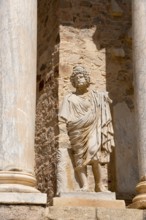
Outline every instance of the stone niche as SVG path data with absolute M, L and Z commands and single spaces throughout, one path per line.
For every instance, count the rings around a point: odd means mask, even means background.
M 100 91 L 108 91 L 110 97 L 113 101 L 111 108 L 115 131 L 115 138 L 116 146 L 115 151 L 111 156 L 111 162 L 109 166 L 103 166 L 104 178 L 103 180 L 105 184 L 112 191 L 116 191 L 118 198 L 130 200 L 135 193 L 135 183 L 138 182 L 138 170 L 137 157 L 134 134 L 132 133 L 133 127 L 134 110 L 133 97 L 134 90 L 133 86 L 132 65 L 132 49 L 130 32 L 131 28 L 131 0 L 123 1 L 112 1 L 112 5 L 108 0 L 89 1 L 77 0 L 73 1 L 69 0 L 61 0 L 60 4 L 56 1 L 41 0 L 38 4 L 38 76 L 37 105 L 36 130 L 36 171 L 39 189 L 48 193 L 49 201 L 56 193 L 56 169 L 57 159 L 59 162 L 59 176 L 63 176 L 65 181 L 60 186 L 63 191 L 70 191 L 79 187 L 78 182 L 73 169 L 73 160 L 70 159 L 71 151 L 70 146 L 64 126 L 58 122 L 57 114 L 62 102 L 64 95 L 73 90 L 70 83 L 69 79 L 73 66 L 77 64 L 83 65 L 90 72 L 92 84 L 91 88 Z M 89 179 L 92 191 L 94 189 L 93 180 L 91 173 L 91 167 L 88 166 Z M 129 168 L 125 171 L 126 163 Z M 63 156 L 64 154 L 67 160 L 63 160 Z M 120 107 L 123 109 L 122 113 Z
M 69 77 L 72 71 L 73 65 L 80 64 L 85 66 L 90 73 L 91 76 L 92 88 L 99 91 L 108 91 L 110 97 L 113 101 L 111 108 L 115 132 L 115 138 L 116 146 L 115 151 L 111 156 L 111 162 L 108 167 L 103 165 L 104 179 L 105 186 L 108 186 L 111 191 L 117 191 L 117 197 L 127 200 L 131 200 L 135 193 L 135 186 L 138 179 L 138 171 L 137 152 L 135 142 L 135 137 L 133 129 L 134 123 L 133 85 L 132 66 L 132 53 L 131 42 L 128 37 L 128 34 L 131 28 L 131 1 L 121 2 L 116 0 L 116 8 L 113 3 L 111 4 L 107 1 L 88 1 L 88 5 L 83 1 L 77 1 L 71 2 L 69 1 L 65 8 L 63 4 L 61 4 L 59 21 L 60 25 L 59 78 L 59 106 L 60 106 L 64 95 L 73 90 L 70 84 Z M 61 186 L 62 190 L 68 191 L 79 188 L 78 187 L 77 179 L 73 169 L 73 161 L 70 157 L 71 153 L 70 144 L 67 138 L 64 126 L 65 125 L 59 124 L 60 135 L 59 146 L 60 154 L 59 152 L 60 164 L 59 169 L 60 171 L 59 176 L 63 175 L 64 181 Z M 90 183 L 91 191 L 94 190 L 93 179 L 90 166 L 88 166 L 89 179 Z M 117 10 L 121 12 L 116 17 L 115 15 Z M 115 13 L 110 13 L 114 8 Z M 64 168 L 67 172 L 63 172 Z M 120 106 L 123 110 L 120 111 Z
M 76 29 L 71 27 L 60 26 L 60 52 L 59 75 L 59 107 L 60 109 L 63 99 L 64 95 L 65 95 L 69 92 L 74 91 L 74 88 L 72 87 L 69 79 L 72 72 L 73 66 L 79 63 L 85 67 L 90 74 L 92 84 L 91 85 L 91 89 L 97 90 L 98 86 L 100 91 L 105 91 L 106 89 L 105 77 L 103 76 L 105 72 L 105 49 L 97 50 L 96 46 L 94 43 L 92 38 L 96 28 L 91 28 L 89 33 L 87 29 L 81 30 Z M 74 171 L 74 161 L 72 157 L 72 151 L 68 137 L 66 129 L 66 125 L 60 121 L 59 125 L 59 129 L 60 133 L 59 138 L 59 155 L 58 178 L 58 192 L 66 192 L 75 191 L 80 188 L 80 184 L 78 181 L 78 177 Z M 90 164 L 87 169 L 88 175 L 88 179 L 91 191 L 94 191 L 94 180 L 91 169 Z M 107 165 L 102 167 L 102 168 L 105 175 L 103 180 L 106 186 L 108 186 L 107 169 Z M 100 65 L 100 69 L 97 74 L 97 67 L 98 63 Z M 88 64 L 90 63 L 92 58 L 92 66 Z M 72 49 L 72 53 L 70 55 L 68 54 Z M 98 73 L 98 78 L 96 77 Z M 70 39 L 70 42 L 67 40 Z M 64 48 L 68 48 L 67 50 Z

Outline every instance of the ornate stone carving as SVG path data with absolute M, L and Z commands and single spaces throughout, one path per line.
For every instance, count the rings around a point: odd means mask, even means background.
M 80 66 L 76 66 L 73 68 L 73 72 L 70 78 L 72 85 L 75 87 L 76 91 L 68 94 L 64 98 L 61 109 L 59 115 L 61 120 L 65 121 L 68 134 L 70 141 L 72 151 L 75 164 L 74 168 L 78 175 L 81 186 L 81 191 L 88 191 L 89 187 L 87 177 L 87 165 L 91 165 L 95 181 L 95 191 L 98 192 L 108 191 L 105 187 L 102 182 L 101 164 L 110 162 L 110 154 L 112 151 L 112 147 L 114 147 L 113 131 L 111 115 L 109 105 L 111 102 L 107 92 L 97 92 L 89 89 L 90 83 L 90 79 L 89 75 L 84 67 Z

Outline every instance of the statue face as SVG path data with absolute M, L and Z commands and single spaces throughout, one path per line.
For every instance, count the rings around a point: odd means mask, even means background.
M 76 88 L 79 87 L 86 87 L 87 85 L 87 83 L 83 73 L 80 73 L 75 75 L 75 80 L 74 78 L 75 82 Z

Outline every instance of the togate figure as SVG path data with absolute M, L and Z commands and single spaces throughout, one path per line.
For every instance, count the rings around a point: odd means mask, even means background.
M 101 164 L 110 162 L 110 154 L 112 151 L 112 147 L 115 147 L 113 136 L 113 130 L 112 121 L 109 104 L 112 102 L 109 97 L 107 92 L 97 92 L 89 89 L 90 83 L 90 79 L 89 75 L 84 67 L 80 66 L 76 66 L 73 68 L 73 72 L 70 78 L 72 85 L 76 88 L 75 92 L 70 93 L 64 97 L 64 101 L 63 101 L 59 116 L 65 121 L 67 129 L 68 134 L 73 152 L 73 156 L 75 161 L 75 169 L 78 174 L 79 179 L 81 183 L 81 191 L 88 191 L 89 190 L 86 168 L 87 170 L 87 165 L 91 165 L 95 181 L 95 192 L 101 192 L 108 191 L 102 182 Z

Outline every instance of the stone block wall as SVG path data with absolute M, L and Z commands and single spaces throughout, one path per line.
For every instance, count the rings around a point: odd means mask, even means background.
M 61 0 L 60 9 L 60 51 L 60 76 L 67 81 L 61 84 L 65 87 L 69 84 L 67 80 L 69 78 L 72 68 L 76 64 L 82 64 L 88 69 L 91 75 L 91 80 L 96 90 L 108 90 L 113 101 L 113 105 L 123 101 L 125 102 L 130 110 L 133 110 L 134 106 L 132 99 L 132 96 L 134 92 L 132 70 L 132 50 L 131 27 L 131 1 L 129 0 L 118 1 L 118 0 L 111 1 L 107 0 L 89 0 L 91 1 L 83 0 L 78 1 L 76 0 L 72 1 L 68 0 Z M 63 89 L 65 94 L 70 88 Z
M 48 207 L 34 206 L 30 205 L 30 206 L 25 205 L 19 206 L 21 205 L 6 205 L 8 206 L 1 205 L 0 208 L 0 219 L 3 220 L 56 220 L 77 220 L 75 219 L 82 220 L 82 219 L 89 220 L 110 220 L 108 219 L 117 220 L 134 220 L 132 219 L 139 220 L 145 220 L 146 218 L 146 213 L 144 210 L 128 209 L 117 209 L 119 208 L 113 209 L 105 208 L 83 207 Z

